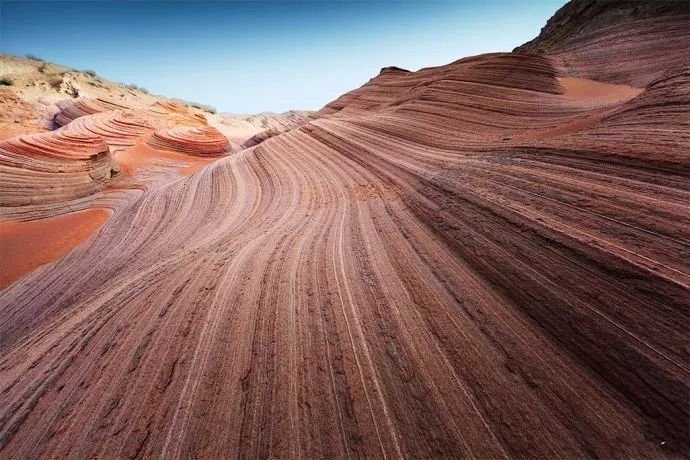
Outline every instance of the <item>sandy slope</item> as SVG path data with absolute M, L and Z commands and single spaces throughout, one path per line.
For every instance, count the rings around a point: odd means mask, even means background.
M 690 108 L 690 74 L 678 58 L 686 49 L 668 47 L 638 74 L 631 67 L 625 80 L 573 77 L 567 54 L 495 53 L 413 73 L 391 68 L 325 107 L 311 122 L 211 164 L 188 177 L 167 176 L 137 195 L 108 195 L 115 213 L 98 233 L 55 264 L 40 269 L 0 293 L 0 452 L 7 458 L 47 456 L 102 457 L 472 457 L 487 458 L 674 457 L 688 451 L 688 350 L 690 198 L 687 121 Z M 640 24 L 632 21 L 607 28 L 611 37 L 629 37 L 603 50 L 600 30 L 578 38 L 578 56 L 619 56 L 639 42 Z M 666 42 L 690 16 L 644 20 L 644 49 Z

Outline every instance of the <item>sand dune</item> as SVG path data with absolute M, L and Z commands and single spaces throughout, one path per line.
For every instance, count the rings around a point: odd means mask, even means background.
M 676 458 L 688 451 L 688 385 L 690 370 L 687 342 L 690 306 L 690 158 L 690 75 L 683 63 L 690 16 L 659 15 L 586 30 L 573 38 L 540 36 L 547 49 L 482 55 L 415 72 L 386 67 L 368 83 L 332 101 L 307 122 L 216 160 L 204 157 L 226 153 L 226 140 L 207 125 L 154 128 L 123 108 L 78 117 L 57 135 L 69 135 L 72 123 L 124 148 L 116 156 L 128 173 L 87 203 L 115 210 L 100 230 L 65 256 L 8 286 L 0 295 L 0 452 L 3 457 L 277 457 Z M 574 2 L 584 7 L 570 19 L 588 18 L 588 2 Z M 38 206 L 12 216 L 46 213 Z M 637 67 L 627 58 L 639 49 Z M 167 122 L 168 108 L 155 119 Z M 614 78 L 609 68 L 625 69 Z

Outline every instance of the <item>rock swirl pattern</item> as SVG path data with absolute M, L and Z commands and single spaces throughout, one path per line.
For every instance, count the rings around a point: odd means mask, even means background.
M 560 56 L 522 52 L 484 55 L 417 72 L 388 68 L 365 85 L 328 104 L 312 121 L 212 164 L 187 177 L 171 180 L 126 203 L 92 238 L 55 263 L 6 288 L 0 296 L 0 453 L 5 457 L 186 458 L 190 457 L 387 458 L 678 458 L 690 451 L 687 326 L 690 322 L 690 160 L 687 154 L 688 72 L 677 64 L 687 49 L 677 49 L 675 59 L 653 64 L 666 70 L 608 83 L 592 65 L 592 79 L 573 77 Z M 666 37 L 665 18 L 644 42 Z M 627 45 L 633 50 L 640 37 L 632 34 Z M 599 35 L 588 44 L 601 50 Z M 584 35 L 577 46 L 589 49 Z
M 115 150 L 133 146 L 138 140 L 164 124 L 163 120 L 153 117 L 141 110 L 112 110 L 78 118 L 61 128 L 64 131 L 86 131 L 103 138 L 111 149 Z
M 58 126 L 64 126 L 81 117 L 98 113 L 114 110 L 120 110 L 127 109 L 127 107 L 110 101 L 105 99 L 79 98 L 75 100 L 60 101 L 57 104 L 59 111 L 54 117 L 54 123 Z
M 145 143 L 150 147 L 158 150 L 169 151 L 204 157 L 214 157 L 226 155 L 230 153 L 230 145 L 228 139 L 224 136 L 215 128 L 208 126 L 177 126 L 177 127 L 161 129 L 154 132 L 145 137 Z
M 0 141 L 0 206 L 22 206 L 67 201 L 90 195 L 103 189 L 106 183 L 119 169 L 102 138 L 89 133 L 68 131 L 28 135 Z

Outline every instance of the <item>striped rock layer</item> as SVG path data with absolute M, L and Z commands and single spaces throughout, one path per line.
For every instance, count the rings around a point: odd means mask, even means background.
M 230 147 L 228 139 L 224 136 L 215 128 L 208 126 L 178 126 L 176 127 L 162 129 L 148 135 L 144 140 L 148 146 L 158 150 L 178 152 L 196 156 L 211 157 L 222 156 L 227 155 L 230 151 Z
M 108 100 L 99 98 L 80 98 L 75 100 L 67 100 L 58 102 L 57 104 L 59 111 L 54 117 L 53 120 L 58 127 L 66 125 L 78 118 L 88 115 L 115 110 L 120 110 L 128 108 Z
M 102 138 L 88 133 L 70 131 L 28 135 L 0 141 L 0 206 L 20 206 L 68 201 L 90 195 L 103 189 L 106 183 L 119 169 Z
M 154 117 L 142 110 L 131 110 L 112 110 L 78 118 L 60 129 L 67 131 L 82 131 L 89 132 L 104 139 L 108 146 L 115 150 L 133 146 L 137 141 L 164 124 L 164 120 Z
M 624 45 L 607 50 L 599 28 L 578 36 L 577 51 L 488 54 L 413 73 L 390 67 L 363 86 L 329 103 L 312 121 L 213 164 L 195 174 L 152 189 L 118 211 L 97 235 L 54 265 L 10 286 L 0 294 L 0 451 L 6 458 L 63 457 L 516 458 L 679 458 L 690 450 L 688 391 L 690 368 L 687 341 L 690 306 L 690 161 L 688 154 L 689 77 L 682 63 L 688 47 L 675 47 L 653 56 L 640 51 L 640 72 L 626 62 L 636 49 L 663 48 L 678 19 L 664 17 L 605 26 Z M 580 80 L 565 64 L 586 58 Z M 627 76 L 620 80 L 606 73 L 620 63 Z M 608 56 L 610 68 L 594 65 Z
M 116 109 L 106 110 L 78 117 L 60 129 L 65 130 L 87 131 L 102 137 L 112 150 L 120 150 L 135 145 L 138 140 L 144 138 L 157 130 L 178 126 L 207 127 L 207 121 L 202 115 L 189 113 L 186 107 L 181 107 L 179 103 L 172 102 L 166 103 L 156 103 L 152 107 L 141 109 Z M 207 133 L 211 136 L 210 143 L 217 142 L 215 138 L 220 134 L 214 130 Z M 189 133 L 194 137 L 190 142 L 198 142 L 200 134 L 190 129 Z M 183 129 L 179 134 L 186 133 Z
M 175 113 L 180 113 L 184 114 L 188 113 L 188 109 L 187 105 L 181 102 L 172 100 L 162 100 L 160 101 L 156 101 L 150 108 L 151 110 L 162 114 Z

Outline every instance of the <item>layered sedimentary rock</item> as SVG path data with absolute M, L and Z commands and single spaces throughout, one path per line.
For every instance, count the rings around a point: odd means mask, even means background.
M 598 0 L 573 0 L 568 2 L 551 17 L 536 38 L 518 47 L 513 51 L 549 52 L 575 41 L 587 40 L 591 33 L 619 25 L 633 25 L 637 27 L 644 20 L 686 15 L 690 13 L 690 6 L 687 2 L 671 0 L 662 0 L 643 2 L 632 0 L 618 0 L 614 2 Z M 656 30 L 654 35 L 660 36 L 668 31 Z
M 209 126 L 177 126 L 177 127 L 158 130 L 146 137 L 145 141 L 148 146 L 155 149 L 175 152 L 198 156 L 209 157 L 223 156 L 230 153 L 230 146 L 227 138 L 214 128 Z
M 679 46 L 661 74 L 630 73 L 622 83 L 589 66 L 589 78 L 573 77 L 566 54 L 495 53 L 413 73 L 390 67 L 362 87 L 327 105 L 311 122 L 212 164 L 197 173 L 156 187 L 121 209 L 97 235 L 56 264 L 10 286 L 0 296 L 0 447 L 6 457 L 278 457 L 675 458 L 688 452 L 689 311 L 690 187 L 688 148 L 688 71 L 677 65 L 687 51 Z M 628 24 L 630 51 L 668 35 L 666 19 L 646 18 L 657 25 L 644 31 L 638 22 Z M 586 48 L 605 53 L 597 39 Z
M 690 104 L 690 67 L 668 70 L 665 75 L 641 88 L 639 94 L 629 100 L 616 104 L 602 104 L 603 111 L 596 110 L 593 124 L 584 126 L 588 129 L 578 129 L 577 123 L 583 120 L 577 119 L 573 129 L 556 132 L 557 136 L 550 136 L 531 144 L 540 148 L 567 148 L 572 150 L 605 152 L 609 158 L 643 164 L 650 168 L 658 168 L 681 175 L 690 167 L 690 161 L 686 147 L 690 145 L 690 122 L 687 109 Z
M 102 98 L 78 98 L 80 99 L 59 101 L 57 104 L 59 111 L 54 117 L 54 123 L 58 126 L 64 126 L 81 117 L 88 115 L 115 110 L 127 109 L 127 107 Z
M 150 107 L 139 109 L 120 109 L 114 108 L 106 109 L 104 104 L 91 104 L 88 108 L 95 109 L 95 105 L 103 109 L 89 114 L 79 115 L 61 129 L 68 130 L 88 131 L 103 137 L 112 150 L 116 150 L 133 146 L 137 141 L 151 134 L 156 130 L 163 132 L 169 127 L 187 126 L 178 132 L 182 135 L 188 131 L 190 135 L 199 143 L 206 132 L 209 136 L 208 145 L 223 141 L 217 137 L 224 138 L 218 131 L 207 126 L 207 121 L 203 115 L 190 113 L 186 106 L 172 101 L 166 103 L 157 102 Z M 64 109 L 61 113 L 65 117 L 82 113 L 75 110 L 71 112 Z M 195 131 L 189 127 L 201 127 L 199 132 Z M 69 107 L 84 107 L 83 103 Z
M 175 113 L 180 113 L 185 114 L 189 112 L 187 105 L 181 102 L 172 100 L 162 100 L 158 101 L 151 105 L 150 109 L 155 112 L 162 114 Z
M 132 146 L 140 139 L 160 127 L 165 125 L 164 119 L 157 118 L 142 110 L 110 110 L 78 118 L 61 129 L 65 131 L 83 131 L 92 133 L 103 138 L 111 149 L 120 149 Z
M 0 141 L 0 206 L 23 206 L 33 204 L 43 204 L 71 200 L 89 195 L 103 189 L 106 183 L 119 169 L 102 138 L 88 133 L 67 131 L 28 135 Z
M 563 70 L 575 75 L 613 83 L 633 84 L 641 87 L 661 77 L 670 69 L 687 66 L 688 62 L 687 56 L 679 55 L 679 50 L 690 48 L 690 37 L 688 33 L 688 15 L 690 11 L 690 3 L 682 1 L 661 1 L 647 2 L 625 1 L 608 2 L 597 0 L 578 0 L 569 3 L 560 10 L 535 40 L 515 49 L 519 52 L 547 52 Z M 632 22 L 630 18 L 640 18 Z

